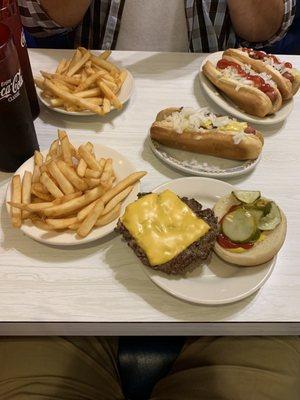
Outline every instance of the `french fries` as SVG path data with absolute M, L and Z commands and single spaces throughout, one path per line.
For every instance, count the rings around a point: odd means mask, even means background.
M 92 229 L 106 225 L 117 219 L 120 213 L 122 203 L 132 190 L 135 185 L 147 172 L 136 172 L 131 174 L 124 179 L 114 184 L 116 177 L 113 167 L 113 160 L 109 158 L 96 158 L 93 144 L 89 142 L 76 148 L 70 141 L 66 132 L 58 129 L 58 137 L 51 145 L 47 154 L 43 156 L 41 152 L 35 152 L 34 159 L 33 173 L 25 171 L 21 180 L 20 175 L 15 175 L 12 180 L 11 187 L 11 198 L 9 202 L 11 215 L 11 220 L 14 227 L 20 227 L 25 220 L 30 220 L 33 225 L 44 231 L 58 231 L 69 230 L 77 233 L 77 238 L 84 238 L 90 233 Z
M 20 175 L 15 175 L 12 180 L 12 193 L 11 198 L 12 202 L 16 203 L 21 202 L 22 194 L 21 182 Z M 15 207 L 11 207 L 11 213 L 12 225 L 17 228 L 19 228 L 20 227 L 22 222 L 21 218 L 22 214 L 20 209 Z
M 55 107 L 62 108 L 68 111 L 75 111 L 79 112 L 87 110 L 99 115 L 104 115 L 110 112 L 113 108 L 122 109 L 122 104 L 117 96 L 126 78 L 127 74 L 126 70 L 118 68 L 117 66 L 108 60 L 112 51 L 104 51 L 98 56 L 93 55 L 90 51 L 80 46 L 74 53 L 70 60 L 61 60 L 57 67 L 55 72 L 40 71 L 42 77 L 35 77 L 36 86 L 42 90 L 41 96 L 45 99 L 51 107 Z

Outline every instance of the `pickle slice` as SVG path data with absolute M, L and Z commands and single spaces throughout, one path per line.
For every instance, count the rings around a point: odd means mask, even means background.
M 261 218 L 258 224 L 258 228 L 261 230 L 272 230 L 276 228 L 276 226 L 280 224 L 281 220 L 281 214 L 279 209 L 277 205 L 273 202 L 270 203 L 270 208 L 269 212 L 265 216 Z
M 238 191 L 233 191 L 232 193 L 240 202 L 248 204 L 253 203 L 261 197 L 261 192 L 259 191 L 252 191 L 240 190 L 236 190 Z
M 266 215 L 269 211 L 270 200 L 268 200 L 264 198 L 259 198 L 255 203 L 254 205 L 255 207 L 256 208 L 264 211 L 264 215 Z
M 240 207 L 225 216 L 222 222 L 222 231 L 231 241 L 239 243 L 248 242 L 255 234 L 257 230 L 257 225 L 253 216 L 249 211 L 242 207 Z
M 247 209 L 251 214 L 254 218 L 257 225 L 258 225 L 260 221 L 264 214 L 264 212 L 265 211 L 254 208 L 247 208 Z

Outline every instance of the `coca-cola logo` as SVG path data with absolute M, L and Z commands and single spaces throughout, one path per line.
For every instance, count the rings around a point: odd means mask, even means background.
M 0 83 L 0 101 L 4 99 L 6 99 L 10 102 L 12 101 L 19 96 L 20 92 L 20 88 L 22 87 L 23 83 L 23 79 L 20 68 L 19 70 L 15 75 L 15 76 L 7 80 Z

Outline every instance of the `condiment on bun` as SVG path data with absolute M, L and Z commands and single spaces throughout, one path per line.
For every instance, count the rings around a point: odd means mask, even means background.
M 219 222 L 220 228 L 214 250 L 219 257 L 229 263 L 241 266 L 254 266 L 262 264 L 272 259 L 280 250 L 285 240 L 287 227 L 287 220 L 282 210 L 272 201 L 261 197 L 259 192 L 236 191 L 219 199 L 214 208 L 214 212 Z M 248 202 L 240 201 L 244 200 Z

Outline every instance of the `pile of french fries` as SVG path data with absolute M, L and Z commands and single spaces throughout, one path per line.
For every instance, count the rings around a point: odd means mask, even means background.
M 29 219 L 37 227 L 46 231 L 59 231 L 69 229 L 77 232 L 78 236 L 82 238 L 87 236 L 94 227 L 101 227 L 115 220 L 120 214 L 122 201 L 129 195 L 135 185 L 147 172 L 135 172 L 119 182 L 115 182 L 116 178 L 113 169 L 113 162 L 111 158 L 103 158 L 97 159 L 94 153 L 93 145 L 89 142 L 80 146 L 76 149 L 70 141 L 65 131 L 58 130 L 58 138 L 51 145 L 48 153 L 45 157 L 37 150 L 34 155 L 34 171 L 25 171 L 23 177 L 16 175 L 12 178 L 10 206 L 12 225 L 17 228 L 21 227 L 23 221 Z
M 63 108 L 67 111 L 75 111 L 79 112 L 88 110 L 99 115 L 104 115 L 110 112 L 112 108 L 121 109 L 122 105 L 117 96 L 126 78 L 127 74 L 126 70 L 121 70 L 114 64 L 108 61 L 111 51 L 105 51 L 97 57 L 83 47 L 79 47 L 70 60 L 62 59 L 58 65 L 55 73 L 50 73 L 45 71 L 41 71 L 42 77 L 35 77 L 35 84 L 42 90 L 41 95 L 51 107 Z

